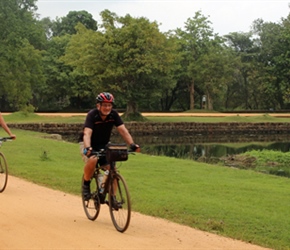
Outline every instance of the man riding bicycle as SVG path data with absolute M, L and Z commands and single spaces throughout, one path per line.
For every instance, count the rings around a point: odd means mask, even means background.
M 130 146 L 131 150 L 136 151 L 139 149 L 139 145 L 135 144 L 132 137 L 125 126 L 120 116 L 117 111 L 113 109 L 114 99 L 113 94 L 106 92 L 102 92 L 97 96 L 96 101 L 96 108 L 89 111 L 86 118 L 84 125 L 83 138 L 83 154 L 87 157 L 85 166 L 84 167 L 84 180 L 82 188 L 82 194 L 85 200 L 89 200 L 91 195 L 90 188 L 90 180 L 94 172 L 97 162 L 104 169 L 109 169 L 110 166 L 107 161 L 105 157 L 100 157 L 99 159 L 95 156 L 91 156 L 92 150 L 96 151 L 105 148 L 106 144 L 110 141 L 111 133 L 114 125 L 117 129 L 117 130 L 127 144 Z

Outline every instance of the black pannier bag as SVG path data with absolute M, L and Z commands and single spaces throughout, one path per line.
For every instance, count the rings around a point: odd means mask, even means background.
M 114 143 L 108 143 L 106 146 L 106 158 L 108 162 L 119 161 L 126 161 L 128 158 L 128 152 L 126 144 Z

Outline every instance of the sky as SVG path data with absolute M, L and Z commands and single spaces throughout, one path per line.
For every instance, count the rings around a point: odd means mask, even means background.
M 261 1 L 255 0 L 250 1 L 244 0 L 239 1 L 233 0 L 206 0 L 202 1 L 190 0 L 38 0 L 36 4 L 38 8 L 37 13 L 40 15 L 39 18 L 50 17 L 53 21 L 57 17 L 64 17 L 71 11 L 79 11 L 84 10 L 93 15 L 93 18 L 99 23 L 101 22 L 100 13 L 106 9 L 117 14 L 119 16 L 124 16 L 128 14 L 134 18 L 145 17 L 152 22 L 155 21 L 159 24 L 159 29 L 163 32 L 179 28 L 183 29 L 188 18 L 193 18 L 196 12 L 199 11 L 210 21 L 214 32 L 222 36 L 232 32 L 246 32 L 250 31 L 252 23 L 257 19 L 262 19 L 266 22 L 271 22 L 280 23 L 282 18 L 286 18 L 290 12 L 289 6 L 290 0 L 275 0 L 269 1 L 265 0 Z

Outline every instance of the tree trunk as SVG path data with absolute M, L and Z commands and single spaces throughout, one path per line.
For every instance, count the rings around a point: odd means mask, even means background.
M 207 101 L 208 99 L 207 104 L 207 109 L 209 110 L 213 110 L 213 104 L 212 99 L 210 95 L 208 95 L 208 97 Z
M 138 110 L 136 102 L 132 101 L 128 101 L 127 103 L 126 112 L 127 115 L 133 114 L 138 112 Z
M 209 91 L 206 91 L 207 95 L 206 102 L 206 108 L 209 110 L 213 110 L 213 102 L 210 94 Z
M 138 112 L 137 103 L 133 101 L 128 101 L 127 104 L 126 110 L 124 114 L 123 115 L 124 119 L 127 120 L 138 120 L 138 118 L 140 115 Z
M 193 110 L 194 108 L 194 81 L 193 79 L 189 87 L 190 101 L 190 110 Z
M 144 121 L 148 120 L 146 118 L 142 116 L 142 114 L 138 112 L 138 107 L 136 102 L 134 101 L 128 101 L 127 104 L 126 110 L 122 116 L 122 118 L 126 121 Z

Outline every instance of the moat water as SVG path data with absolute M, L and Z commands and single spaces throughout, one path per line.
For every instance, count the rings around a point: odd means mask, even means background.
M 265 149 L 270 150 L 274 150 L 284 152 L 290 152 L 290 134 L 282 135 L 251 135 L 215 136 L 180 136 L 176 137 L 172 136 L 140 136 L 134 137 L 135 142 L 139 144 L 142 149 L 142 153 L 153 155 L 162 155 L 170 157 L 191 159 L 195 160 L 199 160 L 202 158 L 204 162 L 209 159 L 218 158 L 231 155 L 243 153 L 252 150 L 261 150 Z M 111 142 L 123 142 L 121 137 L 118 135 L 113 135 L 111 138 Z M 76 138 L 71 137 L 67 140 L 76 142 Z

